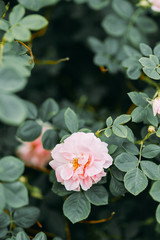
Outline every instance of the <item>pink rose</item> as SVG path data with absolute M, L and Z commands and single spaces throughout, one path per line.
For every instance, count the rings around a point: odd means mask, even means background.
M 156 116 L 157 113 L 160 114 L 160 97 L 158 97 L 152 101 L 152 105 L 153 111 L 154 116 Z
M 152 8 L 151 6 L 152 10 L 153 10 L 157 12 L 160 12 L 160 0 L 148 0 L 151 4 L 152 2 Z
M 21 142 L 23 143 L 19 146 L 18 147 L 16 151 L 16 155 L 22 160 L 24 161 L 27 166 L 33 166 L 38 168 L 42 168 L 46 166 L 49 161 L 51 160 L 51 156 L 50 151 L 45 150 L 42 145 L 41 140 L 42 134 L 40 137 L 35 140 L 31 142 Z M 43 130 L 43 132 L 48 129 L 49 129 L 48 127 L 44 127 Z
M 84 190 L 88 190 L 91 186 L 101 180 L 102 177 L 106 176 L 104 169 L 108 168 L 112 164 L 113 158 L 108 154 L 107 143 L 103 142 L 92 133 L 87 133 L 79 132 L 77 133 L 73 133 L 71 136 L 64 140 L 64 143 L 58 144 L 56 146 L 51 152 L 53 159 L 49 164 L 55 171 L 57 179 L 57 181 L 62 183 L 68 191 L 69 190 L 80 191 L 80 186 Z

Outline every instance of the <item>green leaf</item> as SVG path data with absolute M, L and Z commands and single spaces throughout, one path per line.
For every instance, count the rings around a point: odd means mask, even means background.
M 154 68 L 158 65 L 153 61 L 150 60 L 152 59 L 145 57 L 143 57 L 139 59 L 139 61 L 142 65 L 143 66 L 147 68 Z
M 21 20 L 21 25 L 28 29 L 33 30 L 40 30 L 40 29 L 45 27 L 45 25 L 46 27 L 48 23 L 47 18 L 46 20 L 43 16 L 36 14 L 31 14 L 33 15 L 29 15 L 25 17 Z
M 147 56 L 150 57 L 148 56 L 152 54 L 152 50 L 151 47 L 144 43 L 140 43 L 140 47 L 141 53 L 145 56 Z
M 4 229 L 0 229 L 0 239 L 5 239 L 3 238 L 7 239 L 5 238 L 8 232 L 8 228 L 2 228 Z
M 4 188 L 2 183 L 0 183 L 0 197 L 1 201 L 0 206 L 0 213 L 1 213 L 5 206 L 6 202 L 5 197 Z M 0 214 L 0 216 L 1 216 L 1 215 Z M 0 217 L 0 219 L 1 219 L 1 218 Z
M 11 156 L 7 156 L 0 159 L 0 179 L 3 181 L 10 182 L 14 181 L 19 178 L 22 174 L 24 170 L 24 163 L 17 158 Z
M 46 100 L 41 106 L 39 110 L 39 115 L 42 120 L 42 121 L 46 122 L 44 121 L 49 121 L 51 118 L 57 114 L 59 110 L 59 106 L 58 105 L 54 99 L 49 98 L 49 99 Z
M 9 29 L 9 25 L 8 21 L 4 20 L 5 19 L 0 19 L 0 30 L 7 31 Z
M 0 1 L 0 19 L 2 17 L 5 12 L 5 5 L 3 1 Z
M 12 31 L 12 29 L 8 29 L 8 30 L 4 35 L 5 40 L 10 43 L 13 42 L 14 38 Z
M 158 64 L 159 66 L 159 61 L 158 57 L 154 55 L 150 55 L 150 59 L 151 61 L 155 66 L 155 68 Z
M 108 65 L 108 60 L 107 56 L 104 56 L 104 55 L 100 53 L 99 55 L 99 53 L 95 55 L 93 59 L 94 64 L 99 66 L 103 65 L 101 66 L 105 65 L 103 66 Z
M 159 44 L 155 46 L 153 50 L 154 54 L 160 59 L 160 44 Z
M 109 154 L 111 155 L 112 154 L 117 150 L 118 146 L 113 144 L 109 144 L 108 146 Z
M 159 224 L 160 224 L 160 204 L 159 204 L 156 210 L 156 219 Z
M 42 0 L 35 0 L 37 1 L 29 0 L 18 0 L 19 4 L 20 3 L 26 8 L 33 11 L 38 11 L 42 8 L 47 6 L 56 4 L 59 0 L 44 0 L 46 1 Z
M 110 37 L 106 37 L 108 38 L 104 41 L 104 51 L 111 56 L 112 56 L 116 55 L 119 49 L 119 46 L 120 44 L 118 39 Z
M 125 173 L 121 171 L 116 167 L 113 165 L 112 164 L 111 171 L 111 172 L 114 178 L 116 178 L 116 180 L 124 182 L 123 181 Z
M 13 93 L 22 90 L 25 86 L 27 82 L 25 78 L 21 76 L 21 75 L 17 70 L 10 66 L 2 66 L 0 69 L 0 91 L 2 91 L 4 93 Z
M 150 124 L 152 124 L 152 125 L 157 127 L 158 125 L 158 117 L 153 115 L 153 110 L 151 104 L 148 108 L 147 106 L 147 119 Z
M 127 69 L 127 75 L 130 79 L 135 80 L 139 78 L 141 74 L 141 70 L 140 70 L 139 66 L 135 65 L 136 66 L 133 65 L 131 66 Z
M 134 169 L 133 169 L 129 171 L 125 174 L 124 179 L 125 188 L 131 193 L 136 196 L 137 195 L 141 192 L 147 187 L 148 183 L 148 181 L 146 177 L 142 171 L 138 168 Z
M 91 209 L 90 202 L 86 199 L 85 195 L 81 192 L 77 193 L 74 193 L 67 198 L 64 203 L 63 208 L 64 215 L 70 220 L 73 224 L 87 218 L 89 214 Z
M 112 6 L 116 13 L 121 17 L 125 19 L 130 19 L 130 18 L 133 14 L 134 10 L 131 3 L 125 0 L 113 0 L 112 2 Z
M 12 125 L 18 125 L 25 119 L 26 115 L 26 110 L 24 105 L 21 99 L 14 95 L 8 94 L 6 94 L 0 93 L 0 107 L 1 105 L 0 112 L 0 120 L 5 123 Z
M 158 137 L 160 137 L 160 125 L 157 130 L 156 135 Z
M 132 26 L 129 30 L 128 35 L 129 40 L 133 46 L 138 47 L 141 41 L 142 43 L 143 39 L 142 36 L 141 31 L 139 31 L 136 27 Z
M 127 27 L 127 22 L 117 16 L 118 15 L 113 14 L 109 14 L 103 19 L 102 24 L 102 26 L 107 33 L 113 36 L 118 37 L 122 36 L 125 32 Z
M 141 168 L 145 175 L 152 180 L 160 180 L 160 170 L 158 166 L 158 165 L 153 162 L 149 161 L 141 161 L 140 166 L 141 164 Z
M 137 107 L 132 111 L 131 115 L 132 117 L 132 121 L 138 123 L 136 122 L 141 122 L 145 120 L 146 118 L 147 111 L 146 113 L 147 110 L 140 106 L 141 107 Z
M 97 206 L 104 205 L 108 204 L 108 193 L 105 187 L 100 185 L 95 185 L 93 186 L 88 190 L 84 192 L 85 195 L 89 202 Z
M 42 141 L 43 147 L 44 149 L 49 150 L 53 149 L 57 143 L 58 139 L 58 136 L 56 131 L 54 130 L 48 129 L 50 130 L 45 131 L 45 132 L 42 137 Z
M 53 183 L 52 188 L 51 190 L 56 194 L 59 196 L 63 196 L 62 197 L 67 195 L 73 192 L 71 191 L 67 191 L 65 187 L 61 183 L 57 182 L 57 179 L 54 171 L 52 171 L 50 175 L 50 181 Z
M 14 240 L 30 240 L 30 239 L 26 233 L 24 232 L 20 232 L 16 235 L 16 239 Z
M 160 181 L 155 181 L 157 182 L 154 182 L 151 188 L 149 193 L 154 200 L 158 202 L 160 202 Z
M 27 118 L 29 119 L 33 119 L 33 120 L 37 118 L 38 112 L 36 106 L 32 103 L 28 101 L 25 100 L 24 103 L 26 107 L 27 111 Z
M 153 19 L 146 16 L 141 16 L 143 15 L 139 16 L 135 19 L 136 23 L 136 24 L 141 31 L 148 34 L 156 32 L 158 30 L 158 26 L 154 20 Z
M 143 70 L 146 75 L 151 78 L 156 80 L 160 80 L 160 76 L 154 68 L 144 67 Z
M 56 237 L 51 240 L 63 240 L 63 239 L 59 237 Z M 83 1 L 81 0 L 74 0 L 77 1 Z
M 125 52 L 127 56 L 133 58 L 134 56 L 137 60 L 138 57 L 138 60 L 141 56 L 142 55 L 138 52 L 140 51 L 138 51 L 134 48 L 128 45 L 124 45 L 123 47 L 124 51 Z
M 116 163 L 114 163 L 116 167 L 122 171 L 127 172 L 128 170 L 135 169 L 138 164 L 138 158 L 137 158 L 134 156 L 128 153 L 122 153 L 116 157 L 115 162 Z
M 110 128 L 106 128 L 104 132 L 105 135 L 108 139 L 112 134 L 112 130 Z
M 26 188 L 24 184 L 18 181 L 17 182 L 9 183 L 4 183 L 4 190 L 5 194 L 6 202 L 10 207 L 17 208 L 27 205 L 29 201 L 28 198 L 28 193 Z
M 110 191 L 111 192 L 113 196 L 117 197 L 121 196 L 125 196 L 124 195 L 126 192 L 126 190 L 123 183 L 119 181 L 113 177 L 112 176 L 109 187 Z
M 128 95 L 133 103 L 137 106 L 140 106 L 145 107 L 148 103 L 146 99 L 149 97 L 144 93 L 139 93 L 134 91 L 129 93 L 128 94 Z
M 9 21 L 11 25 L 15 25 L 16 24 L 22 19 L 25 14 L 25 8 L 19 4 L 15 6 L 12 10 L 9 16 Z
M 71 133 L 77 132 L 78 130 L 78 124 L 79 126 L 78 121 L 78 120 L 77 116 L 73 110 L 69 108 L 68 107 L 64 114 L 65 123 L 68 129 Z
M 29 28 L 27 28 L 21 24 L 20 25 L 16 25 L 12 28 L 11 33 L 16 40 L 25 41 L 29 41 L 31 38 L 31 32 L 27 29 Z
M 40 211 L 37 207 L 27 206 L 29 207 L 24 207 L 16 209 L 13 216 L 13 220 L 16 225 L 23 228 L 28 228 L 34 225 L 38 219 L 40 212 Z
M 112 125 L 113 121 L 112 117 L 111 116 L 107 118 L 106 123 L 107 127 L 110 127 Z
M 97 53 L 102 52 L 103 52 L 104 49 L 103 44 L 101 41 L 94 37 L 89 37 L 87 40 L 89 45 L 93 52 Z
M 125 128 L 126 127 L 121 125 L 115 124 L 114 123 L 112 129 L 114 134 L 120 137 L 125 138 L 127 137 L 127 129 Z
M 37 234 L 36 235 L 33 240 L 47 240 L 47 238 L 45 234 L 46 233 L 40 232 Z
M 157 70 L 157 71 L 160 75 L 160 67 L 159 67 L 155 69 Z
M 6 213 L 4 212 L 0 214 L 0 229 L 3 228 L 7 227 L 10 223 L 11 219 L 10 221 L 10 216 Z
M 28 120 L 26 121 L 19 127 L 17 132 L 17 136 L 24 141 L 33 141 L 41 135 L 42 127 L 36 122 L 32 120 Z
M 105 7 L 109 4 L 110 0 L 88 0 L 88 2 L 89 6 L 95 10 L 99 10 Z
M 131 116 L 126 114 L 123 114 L 119 116 L 114 120 L 114 124 L 123 124 L 129 122 L 131 120 Z
M 134 143 L 130 142 L 124 142 L 126 143 L 122 143 L 124 144 L 122 145 L 126 152 L 133 155 L 138 155 L 139 154 L 139 150 L 135 145 Z
M 130 142 L 134 143 L 134 135 L 131 129 L 127 126 L 125 126 L 127 130 L 127 138 Z
M 153 158 L 157 156 L 160 152 L 160 146 L 154 144 L 150 144 L 146 146 L 145 146 L 142 151 L 142 156 L 146 158 Z

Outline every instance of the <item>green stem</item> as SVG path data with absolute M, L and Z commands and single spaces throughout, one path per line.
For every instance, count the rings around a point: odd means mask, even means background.
M 141 155 L 143 146 L 143 144 L 144 143 L 142 139 L 141 144 L 139 154 L 139 160 L 137 166 L 138 169 L 141 159 Z
M 94 134 L 97 136 L 98 137 L 101 132 L 106 130 L 106 128 L 99 130 Z
M 147 134 L 144 138 L 144 139 L 136 142 L 136 143 L 142 145 L 140 147 L 139 156 L 139 160 L 137 165 L 137 169 L 138 168 L 141 161 L 141 157 L 143 145 L 146 140 L 152 135 L 156 133 L 154 132 L 151 132 L 147 133 Z
M 157 88 L 157 90 L 160 90 L 160 86 L 155 82 L 149 78 L 144 76 L 142 76 L 144 77 L 140 79 L 142 80 L 148 83 L 148 84 L 153 86 Z

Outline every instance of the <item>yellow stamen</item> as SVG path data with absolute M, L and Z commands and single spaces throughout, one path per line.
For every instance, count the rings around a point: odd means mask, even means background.
M 78 158 L 75 158 L 72 164 L 73 164 L 74 170 L 76 170 L 79 166 L 78 162 Z

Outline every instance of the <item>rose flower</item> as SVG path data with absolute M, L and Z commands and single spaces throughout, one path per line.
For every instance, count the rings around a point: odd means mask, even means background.
M 88 190 L 91 186 L 101 180 L 102 177 L 106 176 L 106 172 L 103 170 L 108 168 L 112 163 L 112 157 L 108 153 L 107 143 L 103 142 L 92 133 L 87 133 L 80 132 L 74 133 L 71 136 L 64 140 L 64 143 L 58 144 L 55 147 L 51 152 L 53 159 L 49 164 L 55 171 L 56 176 L 58 182 L 60 182 L 64 185 L 67 190 L 80 191 L 80 186 L 84 190 Z

